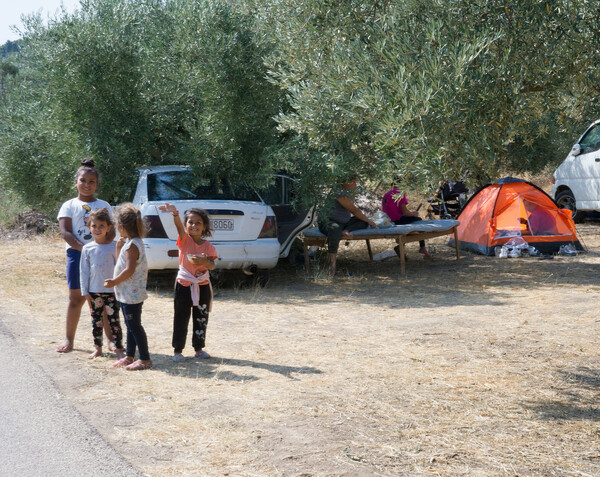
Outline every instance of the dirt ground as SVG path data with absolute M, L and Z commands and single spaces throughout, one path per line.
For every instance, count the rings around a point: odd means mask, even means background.
M 443 238 L 433 241 L 434 261 L 421 260 L 414 243 L 409 248 L 406 277 L 400 275 L 398 258 L 369 263 L 362 242 L 341 249 L 338 278 L 332 280 L 316 262 L 311 276 L 284 261 L 273 271 L 268 287 L 245 286 L 234 280 L 218 288 L 208 330 L 210 360 L 173 363 L 170 346 L 173 273 L 151 274 L 143 316 L 155 368 L 137 374 L 111 367 L 114 357 L 108 354 L 92 361 L 86 359 L 92 348 L 91 326 L 85 312 L 79 326 L 75 352 L 63 356 L 54 351 L 63 338 L 67 298 L 63 242 L 52 233 L 27 239 L 0 238 L 1 317 L 26 351 L 40 363 L 83 416 L 136 467 L 150 476 L 418 476 L 422 475 L 469 476 L 600 476 L 600 387 L 599 318 L 595 307 L 600 290 L 600 221 L 578 226 L 579 237 L 589 250 L 586 254 L 549 260 L 491 258 L 465 253 L 458 262 Z M 391 248 L 392 242 L 377 241 L 374 253 Z

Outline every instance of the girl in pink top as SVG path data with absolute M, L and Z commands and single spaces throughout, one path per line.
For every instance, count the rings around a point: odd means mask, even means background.
M 387 214 L 396 225 L 402 225 L 411 223 L 422 220 L 418 214 L 418 208 L 414 211 L 410 211 L 407 206 L 408 202 L 405 193 L 400 191 L 397 187 L 394 187 L 384 194 L 382 201 L 382 211 Z M 419 241 L 420 248 L 419 252 L 427 258 L 432 258 L 431 254 L 427 249 L 424 241 Z M 393 249 L 399 254 L 399 248 L 398 246 Z
M 190 314 L 193 318 L 193 331 L 192 344 L 195 350 L 195 357 L 203 359 L 211 358 L 209 354 L 204 351 L 207 325 L 212 302 L 212 289 L 210 281 L 209 271 L 215 269 L 215 261 L 217 257 L 216 248 L 204 238 L 211 236 L 210 220 L 207 212 L 201 209 L 193 208 L 186 210 L 183 223 L 179 216 L 179 212 L 173 204 L 166 203 L 158 208 L 161 212 L 171 212 L 178 232 L 179 264 L 174 300 L 174 319 L 172 345 L 174 349 L 173 361 L 180 362 L 186 360 L 182 353 L 186 343 Z

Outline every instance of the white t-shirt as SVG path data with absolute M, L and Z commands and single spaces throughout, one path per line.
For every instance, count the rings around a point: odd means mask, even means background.
M 93 240 L 92 235 L 87 225 L 87 221 L 90 213 L 95 209 L 106 208 L 112 219 L 113 215 L 112 208 L 108 202 L 98 199 L 92 202 L 86 202 L 82 201 L 77 198 L 73 198 L 63 203 L 59 211 L 57 218 L 71 218 L 72 224 L 72 232 L 79 241 L 85 245 Z M 71 248 L 67 243 L 66 248 Z
M 116 262 L 116 243 L 112 242 L 108 244 L 100 244 L 93 241 L 83 246 L 80 264 L 80 282 L 82 297 L 91 293 L 114 293 L 114 288 L 104 288 L 104 282 L 106 279 L 113 278 L 114 269 Z

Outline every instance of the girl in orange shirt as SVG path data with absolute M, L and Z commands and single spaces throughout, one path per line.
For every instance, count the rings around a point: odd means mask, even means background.
M 174 297 L 174 316 L 172 345 L 174 349 L 173 361 L 179 362 L 184 361 L 183 351 L 185 347 L 189 321 L 191 314 L 193 321 L 193 331 L 192 344 L 194 348 L 196 358 L 207 359 L 211 356 L 204 350 L 209 313 L 212 303 L 212 287 L 210 281 L 209 271 L 214 270 L 217 253 L 213 245 L 204 238 L 211 236 L 210 220 L 206 211 L 194 207 L 185 211 L 183 223 L 179 216 L 179 212 L 173 204 L 166 203 L 158 207 L 159 211 L 172 213 L 175 225 L 178 231 L 179 265 Z

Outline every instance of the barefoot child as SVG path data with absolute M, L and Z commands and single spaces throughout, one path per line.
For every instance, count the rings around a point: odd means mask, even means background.
M 66 317 L 66 333 L 65 340 L 56 350 L 61 353 L 67 353 L 72 351 L 76 331 L 82 308 L 86 300 L 81 293 L 80 287 L 79 266 L 81 251 L 84 245 L 92 241 L 92 236 L 87 225 L 87 220 L 91 211 L 101 208 L 106 208 L 110 214 L 112 209 L 107 202 L 95 198 L 95 194 L 99 181 L 99 175 L 91 158 L 81 160 L 81 166 L 77 171 L 75 178 L 75 184 L 78 193 L 77 197 L 69 200 L 62 204 L 58 214 L 58 218 L 61 234 L 66 243 L 67 264 L 66 271 L 67 282 L 69 291 L 69 300 Z M 107 235 L 111 241 L 114 237 L 114 230 Z
M 119 207 L 117 214 L 117 226 L 120 237 L 116 245 L 118 259 L 114 271 L 114 278 L 106 280 L 103 285 L 107 288 L 115 287 L 115 294 L 121 305 L 121 309 L 127 329 L 126 355 L 112 365 L 116 367 L 123 367 L 127 370 L 131 371 L 148 369 L 152 367 L 148 349 L 147 336 L 141 322 L 142 305 L 147 296 L 146 288 L 148 269 L 144 246 L 142 239 L 145 229 L 140 211 L 132 204 L 124 204 Z M 139 351 L 139 360 L 134 362 L 136 347 Z
M 205 344 L 207 324 L 212 302 L 212 288 L 210 282 L 209 270 L 214 270 L 217 257 L 216 248 L 204 238 L 211 236 L 210 222 L 207 212 L 201 209 L 191 208 L 185 212 L 183 224 L 175 206 L 168 203 L 158 207 L 159 211 L 172 213 L 175 225 L 178 231 L 179 267 L 175 289 L 174 304 L 174 317 L 172 345 L 174 349 L 173 361 L 179 362 L 185 360 L 182 353 L 186 343 L 190 313 L 193 317 L 193 330 L 192 345 L 195 351 L 195 358 L 207 359 L 211 356 L 204 350 Z
M 112 277 L 116 261 L 116 244 L 108 238 L 108 234 L 112 235 L 113 223 L 110 213 L 107 209 L 103 208 L 91 212 L 88 219 L 88 227 L 93 237 L 94 241 L 88 243 L 82 248 L 80 264 L 80 277 L 81 293 L 87 300 L 90 306 L 92 322 L 92 332 L 94 340 L 95 351 L 88 358 L 93 359 L 102 355 L 103 315 L 107 315 L 111 332 L 112 341 L 115 346 L 116 353 L 119 359 L 125 356 L 122 344 L 122 331 L 119 320 L 119 305 L 115 297 L 114 289 L 104 287 L 105 280 Z

